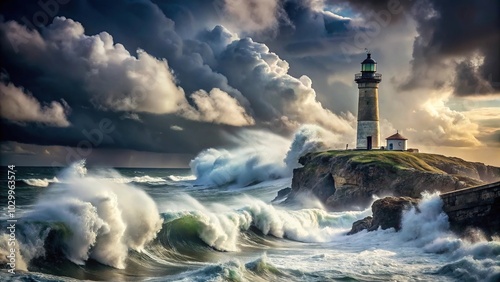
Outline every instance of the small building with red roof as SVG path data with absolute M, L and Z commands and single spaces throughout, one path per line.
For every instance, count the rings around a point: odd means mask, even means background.
M 387 144 L 386 150 L 404 151 L 407 150 L 407 138 L 403 136 L 397 131 L 396 134 L 390 136 L 386 138 Z

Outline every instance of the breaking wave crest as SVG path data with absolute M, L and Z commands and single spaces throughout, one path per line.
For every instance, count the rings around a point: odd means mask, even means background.
M 197 178 L 196 183 L 201 185 L 218 186 L 234 184 L 240 187 L 268 180 L 290 176 L 293 169 L 298 166 L 298 158 L 306 153 L 334 147 L 338 137 L 322 128 L 314 125 L 303 125 L 295 134 L 292 141 L 272 133 L 254 130 L 243 131 L 233 138 L 235 142 L 242 145 L 237 148 L 229 150 L 223 149 L 207 149 L 198 154 L 190 163 L 191 170 Z
M 192 175 L 184 176 L 173 175 L 169 175 L 168 178 L 173 181 L 178 182 L 187 181 L 191 181 L 196 180 L 196 176 Z
M 291 271 L 281 270 L 269 262 L 266 254 L 265 253 L 260 257 L 247 263 L 244 263 L 237 259 L 233 259 L 229 261 L 207 266 L 195 271 L 189 271 L 177 276 L 172 276 L 172 281 L 256 281 L 260 282 L 275 281 L 291 281 L 300 273 L 295 273 Z M 165 281 L 161 279 L 156 280 L 154 279 L 150 281 Z
M 142 251 L 146 243 L 153 240 L 161 227 L 161 221 L 155 202 L 143 191 L 130 185 L 106 181 L 87 174 L 84 160 L 74 164 L 59 175 L 61 183 L 51 188 L 35 205 L 33 211 L 26 214 L 21 220 L 20 225 L 24 226 L 24 239 L 19 241 L 25 245 L 21 250 L 23 257 L 30 259 L 45 252 L 44 248 L 48 246 L 45 240 L 51 236 L 58 249 L 67 259 L 76 264 L 83 264 L 90 258 L 103 264 L 124 269 L 127 256 L 129 250 Z M 33 242 L 33 238 L 43 238 L 37 242 Z
M 55 183 L 59 182 L 59 178 L 55 177 L 51 179 L 44 178 L 42 179 L 33 178 L 31 179 L 23 179 L 22 181 L 27 184 L 31 186 L 38 187 L 47 187 L 51 184 L 49 183 Z
M 164 178 L 158 177 L 152 177 L 147 175 L 141 176 L 128 177 L 118 176 L 112 171 L 108 171 L 108 175 L 104 177 L 103 176 L 99 177 L 98 175 L 94 175 L 95 178 L 99 178 L 102 180 L 125 184 L 128 183 L 137 183 L 158 184 L 164 184 L 167 182 Z M 55 177 L 51 179 L 44 178 L 42 179 L 33 178 L 29 179 L 22 179 L 22 181 L 30 186 L 39 187 L 48 187 L 52 183 L 61 183 L 61 180 Z
M 269 244 L 271 239 L 261 239 L 268 235 L 276 240 L 285 239 L 306 242 L 325 242 L 338 235 L 355 220 L 363 216 L 358 212 L 333 215 L 321 209 L 306 209 L 294 211 L 279 208 L 250 197 L 243 197 L 231 207 L 220 205 L 205 206 L 190 196 L 181 193 L 181 198 L 174 198 L 162 204 L 169 208 L 160 214 L 155 203 L 144 191 L 126 183 L 118 183 L 112 180 L 118 177 L 117 172 L 88 173 L 85 167 L 85 162 L 81 161 L 62 171 L 58 176 L 61 181 L 48 189 L 35 204 L 32 211 L 26 213 L 19 219 L 18 240 L 21 245 L 19 257 L 28 266 L 33 259 L 45 257 L 49 262 L 63 257 L 77 265 L 83 265 L 90 259 L 115 268 L 125 268 L 130 251 L 141 252 L 156 245 L 180 255 L 188 255 L 198 250 L 191 258 L 208 251 L 223 251 L 238 252 L 245 248 Z M 2 237 L 0 241 L 1 252 L 7 252 L 5 243 L 7 239 Z
M 137 176 L 128 178 L 126 177 L 120 177 L 109 179 L 112 181 L 118 183 L 151 183 L 149 184 L 156 183 L 164 183 L 165 181 L 166 180 L 160 177 L 153 177 L 146 175 L 144 176 Z
M 182 207 L 163 213 L 165 223 L 162 232 L 173 227 L 178 230 L 185 230 L 186 238 L 194 238 L 201 239 L 206 245 L 220 251 L 240 251 L 242 240 L 242 233 L 253 230 L 264 235 L 304 242 L 329 242 L 333 237 L 341 235 L 343 231 L 351 225 L 354 220 L 361 218 L 367 214 L 369 210 L 361 212 L 349 212 L 333 214 L 321 209 L 304 209 L 295 211 L 279 208 L 256 199 L 248 198 L 236 209 L 222 208 L 208 208 L 187 195 L 175 201 L 183 201 L 187 204 L 183 207 L 192 207 L 186 209 Z

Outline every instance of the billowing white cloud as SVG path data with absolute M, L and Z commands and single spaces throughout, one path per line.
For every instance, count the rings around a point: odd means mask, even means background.
M 295 78 L 289 74 L 289 64 L 274 53 L 264 44 L 255 42 L 250 38 L 244 38 L 231 43 L 221 55 L 221 65 L 222 71 L 228 78 L 229 83 L 238 88 L 249 101 L 256 116 L 267 122 L 279 123 L 285 127 L 308 123 L 317 124 L 331 131 L 353 136 L 354 132 L 354 116 L 348 113 L 343 116 L 339 116 L 324 108 L 316 98 L 316 93 L 312 86 L 312 80 L 305 75 L 299 78 Z
M 70 125 L 70 123 L 67 119 L 67 114 L 70 108 L 65 104 L 64 99 L 62 104 L 53 100 L 49 105 L 41 105 L 41 103 L 29 93 L 11 83 L 5 84 L 0 82 L 0 115 L 4 118 L 16 122 L 35 122 L 58 127 L 66 127 Z
M 20 38 L 27 39 L 19 43 L 19 49 L 22 53 L 31 54 L 33 58 L 44 71 L 77 83 L 82 84 L 92 103 L 98 109 L 133 113 L 144 112 L 156 114 L 173 114 L 192 120 L 239 126 L 252 125 L 258 122 L 290 131 L 305 123 L 315 123 L 335 132 L 353 135 L 354 117 L 350 114 L 341 117 L 324 108 L 316 99 L 316 93 L 312 87 L 312 80 L 306 76 L 296 78 L 288 74 L 289 66 L 287 62 L 281 59 L 264 44 L 258 43 L 249 38 L 240 39 L 223 28 L 213 29 L 232 36 L 216 36 L 212 45 L 218 45 L 218 71 L 226 76 L 230 85 L 237 88 L 243 95 L 234 97 L 222 90 L 214 88 L 210 91 L 200 90 L 190 95 L 192 103 L 188 102 L 184 89 L 180 87 L 166 59 L 159 59 L 142 50 L 137 50 L 137 56 L 133 56 L 119 43 L 115 44 L 111 35 L 106 32 L 91 36 L 85 34 L 83 26 L 79 23 L 63 17 L 58 17 L 41 33 L 20 28 L 17 22 L 1 24 L 8 38 Z M 55 58 L 62 62 L 60 66 L 52 64 Z M 38 43 L 31 46 L 29 38 Z
M 479 133 L 479 125 L 473 122 L 463 113 L 453 110 L 448 107 L 443 99 L 436 98 L 430 99 L 422 105 L 420 109 L 410 114 L 414 121 L 409 124 L 411 127 L 407 135 L 413 143 L 428 145 L 459 147 L 479 146 L 481 143 L 476 137 Z
M 253 120 L 245 111 L 235 99 L 219 89 L 213 89 L 209 94 L 201 92 L 195 92 L 192 96 L 197 109 L 193 108 L 187 100 L 183 89 L 179 86 L 165 59 L 157 59 L 141 49 L 137 51 L 137 57 L 133 56 L 119 43 L 115 44 L 111 35 L 105 31 L 93 36 L 85 35 L 83 26 L 79 23 L 63 17 L 57 17 L 51 25 L 47 27 L 41 35 L 36 31 L 31 31 L 21 27 L 15 22 L 1 23 L 0 28 L 4 29 L 8 38 L 14 40 L 18 43 L 20 52 L 27 56 L 31 55 L 44 71 L 53 73 L 57 76 L 82 83 L 91 101 L 97 109 L 132 112 L 146 112 L 156 114 L 174 114 L 193 120 L 227 124 L 239 126 L 253 124 Z M 55 65 L 49 59 L 58 57 L 64 67 Z
M 245 110 L 238 102 L 235 98 L 231 97 L 225 92 L 219 89 L 215 88 L 208 93 L 204 90 L 200 90 L 192 94 L 191 96 L 196 106 L 196 110 L 191 118 L 195 120 L 197 119 L 214 123 L 238 126 L 250 125 L 255 123 L 254 119 L 251 116 L 247 115 Z
M 31 55 L 33 59 L 42 69 L 59 77 L 83 83 L 93 103 L 96 107 L 108 110 L 121 111 L 147 112 L 159 114 L 176 112 L 178 108 L 188 106 L 182 89 L 176 85 L 172 74 L 166 61 L 156 59 L 142 50 L 138 51 L 137 57 L 132 56 L 121 44 L 114 44 L 112 36 L 105 32 L 92 36 L 85 35 L 83 25 L 70 19 L 57 17 L 52 24 L 45 29 L 41 35 L 35 30 L 33 31 L 21 28 L 17 22 L 8 22 L 1 25 L 9 39 L 24 38 L 18 45 L 22 55 Z M 54 65 L 51 59 L 57 58 L 61 65 Z
M 478 124 L 472 122 L 467 116 L 460 112 L 451 109 L 443 104 L 438 104 L 440 105 L 429 106 L 425 108 L 429 114 L 433 117 L 433 124 L 437 125 L 439 133 L 434 136 L 441 139 L 441 142 L 435 142 L 438 144 L 442 145 L 466 147 L 473 146 L 477 146 L 481 144 L 476 137 L 478 133 Z M 435 129 L 433 133 L 437 133 Z

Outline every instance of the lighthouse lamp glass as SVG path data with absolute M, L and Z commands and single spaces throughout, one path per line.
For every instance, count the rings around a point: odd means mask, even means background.
M 371 72 L 375 72 L 376 70 L 376 64 L 362 64 L 362 71 Z

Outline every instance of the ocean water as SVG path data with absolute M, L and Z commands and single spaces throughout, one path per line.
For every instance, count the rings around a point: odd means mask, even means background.
M 196 178 L 189 169 L 120 169 L 88 168 L 83 160 L 66 168 L 16 167 L 16 232 L 17 248 L 16 275 L 6 272 L 6 256 L 9 252 L 6 216 L 6 168 L 2 168 L 2 229 L 0 237 L 0 265 L 4 268 L 0 273 L 0 281 L 61 281 L 90 280 L 121 281 L 500 281 L 500 241 L 479 240 L 473 243 L 458 238 L 449 232 L 447 218 L 440 208 L 442 204 L 438 195 L 426 194 L 419 207 L 421 212 L 409 211 L 403 217 L 403 227 L 399 233 L 391 229 L 346 235 L 354 221 L 371 214 L 371 209 L 363 211 L 327 212 L 318 202 L 311 200 L 301 207 L 288 207 L 270 204 L 278 190 L 290 185 L 291 178 L 267 173 L 268 180 L 242 185 L 237 178 L 230 182 L 222 181 L 220 171 L 215 178 L 219 181 Z

